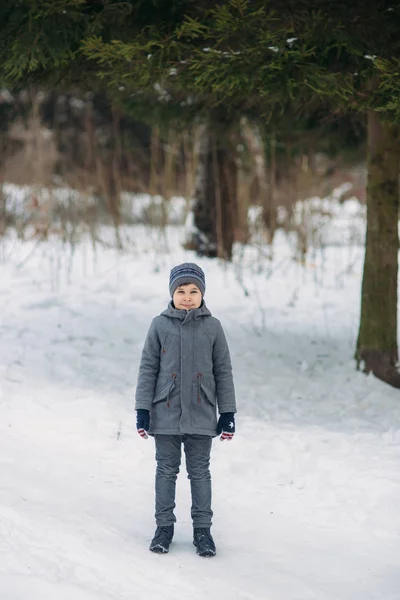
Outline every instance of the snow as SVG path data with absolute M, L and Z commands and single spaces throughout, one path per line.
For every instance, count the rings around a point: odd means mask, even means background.
M 341 204 L 339 198 L 334 195 L 326 198 L 313 197 L 303 201 L 296 202 L 293 211 L 293 224 L 297 230 L 303 231 L 312 247 L 354 245 L 363 245 L 365 241 L 366 223 L 366 207 L 360 204 L 354 196 Z
M 140 194 L 124 193 L 121 195 L 122 205 L 122 214 L 128 222 L 135 223 L 154 223 L 162 221 L 163 211 L 163 205 L 165 209 L 165 201 L 160 195 Z M 184 223 L 187 212 L 188 202 L 183 196 L 172 196 L 167 205 L 167 223 L 174 225 L 179 225 Z
M 314 249 L 321 249 L 332 246 L 344 246 L 348 248 L 364 245 L 366 232 L 366 206 L 360 204 L 356 197 L 350 198 L 343 202 L 340 201 L 342 195 L 350 189 L 347 185 L 343 185 L 336 188 L 331 195 L 324 198 L 314 197 L 299 201 L 294 204 L 291 215 L 285 206 L 277 206 L 277 221 L 280 226 L 286 225 L 306 239 L 308 246 Z M 251 232 L 256 236 L 262 222 L 262 206 L 250 206 L 248 213 L 248 221 Z
M 38 245 L 35 240 L 19 241 L 11 234 L 0 242 L 0 443 L 1 478 L 0 497 L 0 597 L 5 600 L 110 600 L 155 599 L 322 600 L 398 600 L 400 584 L 400 392 L 375 379 L 356 372 L 352 358 L 357 332 L 363 251 L 358 245 L 329 246 L 315 250 L 304 266 L 294 260 L 290 243 L 280 234 L 276 236 L 273 261 L 264 260 L 258 247 L 238 248 L 232 266 L 197 257 L 181 248 L 182 228 L 168 227 L 166 241 L 158 230 L 136 225 L 121 231 L 128 253 L 83 241 L 72 249 L 54 237 Z M 176 536 L 168 556 L 154 555 L 147 550 L 153 531 L 154 443 L 136 435 L 133 399 L 140 352 L 151 318 L 163 310 L 168 299 L 168 269 L 182 260 L 196 260 L 207 272 L 207 306 L 222 320 L 231 349 L 238 400 L 237 431 L 233 442 L 214 441 L 212 454 L 214 533 L 218 554 L 215 559 L 199 559 L 191 543 L 189 484 L 183 470 L 178 480 Z M 99 237 L 112 239 L 113 233 L 104 228 Z
M 1 189 L 7 212 L 15 217 L 26 217 L 28 211 L 32 209 L 32 201 L 34 197 L 37 201 L 38 205 L 42 207 L 49 207 L 53 212 L 56 207 L 62 207 L 66 208 L 72 205 L 79 206 L 84 198 L 86 204 L 95 205 L 95 199 L 89 195 L 84 197 L 76 190 L 66 187 L 56 187 L 52 188 L 40 187 L 34 187 L 26 185 L 22 186 L 6 182 L 3 184 Z
M 31 205 L 34 197 L 38 205 L 45 211 L 46 221 L 48 216 L 52 216 L 52 223 L 56 225 L 59 220 L 56 210 L 60 208 L 82 208 L 82 204 L 95 207 L 98 201 L 93 195 L 88 194 L 83 197 L 78 191 L 71 188 L 56 186 L 52 188 L 41 187 L 33 188 L 27 185 L 22 186 L 5 182 L 2 186 L 2 192 L 8 214 L 16 218 L 32 216 L 34 209 Z M 121 195 L 121 215 L 128 223 L 137 223 L 160 222 L 163 216 L 163 205 L 165 201 L 160 195 L 136 194 L 124 191 Z M 167 219 L 169 224 L 176 225 L 184 223 L 186 217 L 188 201 L 181 196 L 172 196 L 167 204 Z

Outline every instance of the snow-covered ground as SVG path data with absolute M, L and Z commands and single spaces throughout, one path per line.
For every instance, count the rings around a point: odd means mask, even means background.
M 238 252 L 232 265 L 223 267 L 216 261 L 200 260 L 179 246 L 180 229 L 168 228 L 168 247 L 158 232 L 136 226 L 123 232 L 127 253 L 83 242 L 72 250 L 55 239 L 36 245 L 35 241 L 21 242 L 9 237 L 0 243 L 0 600 L 205 600 L 398 600 L 400 585 L 400 392 L 356 371 L 352 358 L 357 333 L 362 255 L 361 247 L 328 247 L 314 253 L 305 267 L 293 261 L 291 245 L 278 235 L 272 263 L 260 260 L 258 248 Z M 142 344 L 151 318 L 163 310 L 168 300 L 168 269 L 182 260 L 196 260 L 207 272 L 207 305 L 223 322 L 231 349 L 238 399 L 237 433 L 233 443 L 214 441 L 212 463 L 214 490 L 214 535 L 218 552 L 216 559 L 199 559 L 191 543 L 189 483 L 182 468 L 178 483 L 176 536 L 168 556 L 154 555 L 147 550 L 153 531 L 154 443 L 136 435 L 133 405 L 134 388 Z

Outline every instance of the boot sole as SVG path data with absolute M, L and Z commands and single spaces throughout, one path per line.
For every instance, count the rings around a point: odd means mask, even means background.
M 212 549 L 202 552 L 200 552 L 195 544 L 193 543 L 196 549 L 196 553 L 201 557 L 213 557 L 216 555 L 216 551 L 210 550 Z
M 169 552 L 169 548 L 164 548 L 166 547 L 159 545 L 157 545 L 149 548 L 152 552 L 160 554 L 164 554 Z

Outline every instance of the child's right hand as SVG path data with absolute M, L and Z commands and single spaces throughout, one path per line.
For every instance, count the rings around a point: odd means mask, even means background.
M 150 424 L 150 415 L 149 410 L 143 409 L 137 409 L 137 418 L 136 422 L 137 430 L 138 434 L 144 439 L 148 438 L 147 432 L 149 428 Z

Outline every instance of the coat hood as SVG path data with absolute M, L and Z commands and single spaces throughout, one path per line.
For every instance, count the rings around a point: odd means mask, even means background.
M 212 316 L 210 311 L 203 300 L 202 304 L 199 308 L 188 311 L 183 310 L 179 310 L 174 307 L 172 301 L 169 302 L 167 309 L 162 312 L 161 315 L 171 318 L 177 318 L 181 320 L 185 320 L 196 319 L 200 318 L 204 316 Z

